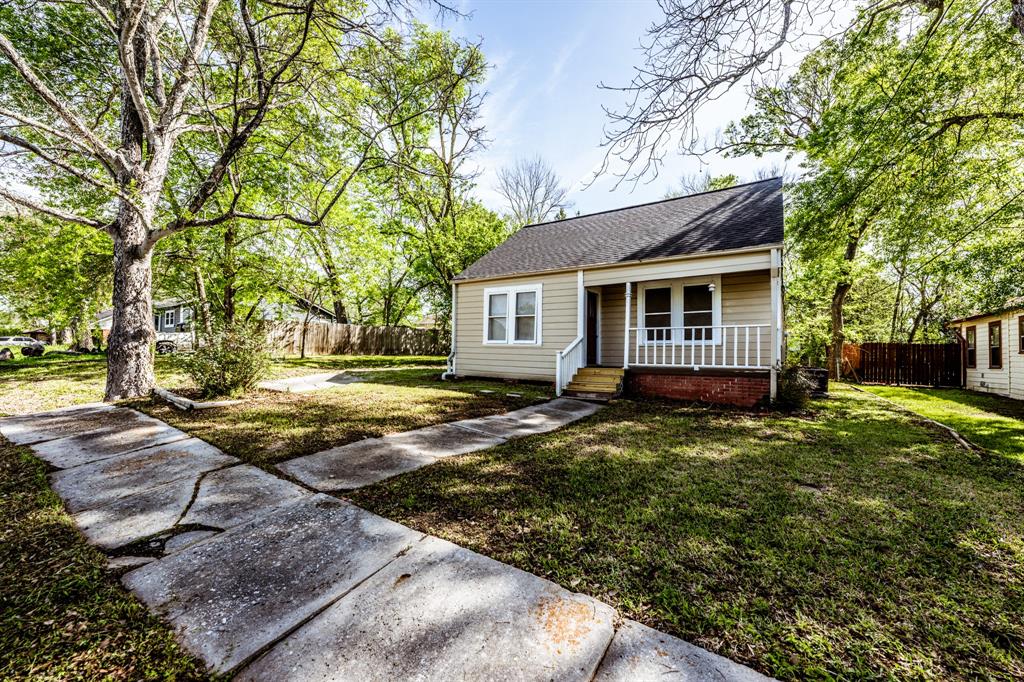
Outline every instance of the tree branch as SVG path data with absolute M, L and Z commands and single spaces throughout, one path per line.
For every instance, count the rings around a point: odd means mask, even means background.
M 110 167 L 116 169 L 123 169 L 122 160 L 118 154 L 95 135 L 92 130 L 59 99 L 39 77 L 4 34 L 0 32 L 0 53 L 4 54 L 26 82 L 51 109 L 59 117 L 78 135 L 84 139 L 99 158 Z
M 106 231 L 109 229 L 109 224 L 88 218 L 56 208 L 51 207 L 23 196 L 17 195 L 0 186 L 0 197 L 6 199 L 11 203 L 25 207 L 37 212 L 52 216 L 58 219 L 83 225 Z

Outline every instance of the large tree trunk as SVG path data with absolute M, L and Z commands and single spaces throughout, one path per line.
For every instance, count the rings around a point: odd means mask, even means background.
M 829 374 L 831 379 L 838 380 L 842 377 L 842 350 L 845 343 L 845 336 L 843 312 L 843 308 L 847 295 L 852 287 L 852 283 L 843 281 L 836 284 L 830 309 L 831 315 L 831 341 L 829 361 Z
M 154 330 L 152 316 L 152 250 L 146 246 L 146 231 L 139 216 L 129 206 L 121 210 L 118 233 L 114 235 L 113 321 L 108 344 L 108 368 L 105 397 L 106 402 L 147 396 L 154 386 L 153 355 Z
M 843 257 L 843 272 L 835 287 L 831 304 L 831 343 L 828 361 L 830 379 L 841 380 L 842 370 L 843 346 L 845 342 L 845 335 L 843 311 L 845 300 L 852 286 L 852 265 L 857 255 L 859 244 L 869 225 L 869 220 L 865 219 L 861 224 L 858 230 L 849 234 Z

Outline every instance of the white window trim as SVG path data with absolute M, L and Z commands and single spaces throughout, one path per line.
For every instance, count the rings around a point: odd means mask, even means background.
M 163 322 L 163 326 L 165 330 L 169 326 L 173 327 L 175 324 L 175 312 L 172 310 L 168 310 L 164 312 Z
M 721 333 L 720 329 L 722 312 L 722 288 L 720 275 L 713 276 L 681 278 L 644 282 L 638 283 L 637 328 L 645 328 L 645 294 L 647 289 L 671 288 L 670 308 L 671 316 L 672 338 L 658 341 L 648 340 L 645 334 L 640 334 L 640 345 L 679 345 L 684 344 L 688 346 L 721 345 Z M 677 331 L 683 324 L 683 287 L 701 285 L 715 285 L 712 297 L 712 321 L 713 333 L 711 339 L 686 341 L 675 338 Z
M 542 345 L 542 310 L 543 284 L 538 284 L 485 288 L 483 295 L 483 320 L 482 341 L 484 345 L 501 345 L 534 346 Z M 535 339 L 527 341 L 515 341 L 514 336 L 516 294 L 525 292 L 534 292 L 536 296 L 535 307 Z M 488 340 L 489 317 L 489 302 L 491 295 L 507 294 L 506 317 L 506 336 L 504 340 Z

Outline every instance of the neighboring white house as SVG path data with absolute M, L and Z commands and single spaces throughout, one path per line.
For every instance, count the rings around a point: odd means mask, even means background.
M 525 227 L 465 270 L 453 282 L 453 333 L 449 372 L 452 376 L 482 376 L 554 382 L 557 391 L 592 397 L 606 396 L 623 390 L 687 399 L 752 405 L 774 395 L 777 373 L 781 365 L 783 337 L 782 280 L 783 202 L 781 178 L 731 188 Z
M 1018 399 L 1024 399 L 1024 300 L 1016 299 L 1002 309 L 970 316 L 950 322 L 949 327 L 955 330 L 966 342 L 966 389 L 993 393 Z

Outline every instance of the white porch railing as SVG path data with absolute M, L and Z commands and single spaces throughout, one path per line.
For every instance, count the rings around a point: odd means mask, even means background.
M 754 324 L 750 325 L 721 325 L 701 327 L 630 327 L 632 342 L 630 366 L 690 367 L 695 368 L 707 367 L 749 369 L 771 369 L 771 355 L 770 324 Z
M 561 395 L 566 386 L 570 383 L 578 370 L 586 365 L 584 336 L 577 336 L 566 348 L 558 352 L 556 358 L 556 395 Z

